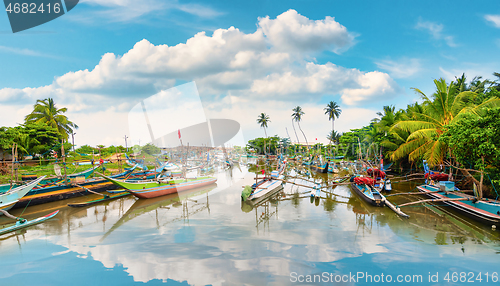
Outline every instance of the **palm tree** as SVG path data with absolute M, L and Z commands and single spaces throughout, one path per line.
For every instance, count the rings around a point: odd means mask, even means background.
M 483 107 L 496 106 L 500 105 L 500 99 L 496 98 L 491 98 L 477 105 L 473 103 L 477 93 L 469 91 L 458 92 L 461 87 L 452 82 L 448 85 L 444 79 L 434 80 L 436 87 L 436 91 L 431 98 L 418 89 L 413 89 L 424 99 L 423 108 L 423 113 L 415 113 L 407 120 L 403 120 L 395 124 L 390 130 L 400 129 L 410 133 L 405 142 L 398 147 L 391 156 L 391 160 L 397 160 L 407 155 L 410 161 L 414 161 L 422 158 L 427 159 L 428 163 L 432 166 L 443 163 L 445 156 L 451 153 L 446 143 L 439 140 L 440 135 L 444 132 L 445 126 L 453 122 L 462 114 L 469 112 L 477 114 Z
M 25 117 L 25 123 L 32 122 L 43 122 L 52 127 L 57 128 L 62 137 L 67 140 L 69 135 L 73 132 L 73 129 L 77 129 L 78 127 L 74 122 L 69 121 L 66 115 L 62 115 L 67 111 L 67 108 L 57 108 L 52 98 L 48 98 L 43 100 L 38 100 L 34 106 L 34 110 L 30 114 Z
M 294 130 L 294 132 L 296 136 L 297 140 L 297 145 L 299 142 L 299 140 L 297 135 L 296 130 L 294 126 L 294 120 L 292 116 L 292 126 Z
M 260 124 L 260 127 L 264 128 L 266 139 L 268 138 L 266 128 L 268 127 L 268 123 L 271 123 L 270 118 L 267 114 L 263 113 L 262 113 L 258 116 L 257 121 L 257 123 Z M 266 145 L 266 141 L 264 141 L 265 145 Z M 265 153 L 266 151 L 266 146 L 265 147 Z
M 307 146 L 309 147 L 307 139 L 305 135 L 300 126 L 300 122 L 302 118 L 302 117 L 305 113 L 303 112 L 301 107 L 299 106 L 298 106 L 291 110 L 293 111 L 292 115 L 292 119 L 297 122 L 298 125 L 300 130 L 303 134 L 304 137 L 306 141 Z
M 330 101 L 327 106 L 325 109 L 324 107 L 325 113 L 329 116 L 329 120 L 332 120 L 332 132 L 334 129 L 334 122 L 336 117 L 337 119 L 340 115 L 342 111 L 339 106 L 335 101 Z
M 342 134 L 337 132 L 333 130 L 332 129 L 328 135 L 327 135 L 326 139 L 327 139 L 331 142 L 335 144 L 338 144 L 339 142 L 339 140 Z

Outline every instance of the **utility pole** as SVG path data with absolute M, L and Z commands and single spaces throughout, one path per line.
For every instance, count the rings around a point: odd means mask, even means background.
M 127 138 L 130 138 L 125 135 L 124 137 L 125 141 L 126 148 L 126 152 L 128 152 L 127 142 Z

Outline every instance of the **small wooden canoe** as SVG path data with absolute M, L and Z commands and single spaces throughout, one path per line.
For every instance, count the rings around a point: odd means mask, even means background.
M 45 221 L 53 217 L 58 214 L 59 210 L 57 210 L 47 215 L 28 221 L 29 220 L 18 221 L 13 225 L 0 229 L 0 235 L 1 235 L 20 229 L 34 225 Z

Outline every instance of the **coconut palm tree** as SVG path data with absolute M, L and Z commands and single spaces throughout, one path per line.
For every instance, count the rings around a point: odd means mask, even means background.
M 291 110 L 293 111 L 292 115 L 292 119 L 297 122 L 298 125 L 300 130 L 302 133 L 306 141 L 307 146 L 309 147 L 307 139 L 305 135 L 300 126 L 300 122 L 302 118 L 302 117 L 305 113 L 303 112 L 301 107 L 299 106 L 298 106 Z
M 297 141 L 297 145 L 299 143 L 299 139 L 297 135 L 296 130 L 294 126 L 294 119 L 292 116 L 292 126 L 294 130 L 295 136 L 296 134 Z
M 327 106 L 328 107 L 324 108 L 325 112 L 329 117 L 329 121 L 330 119 L 332 122 L 332 132 L 334 129 L 334 122 L 336 117 L 337 119 L 340 115 L 342 111 L 339 106 L 335 101 L 330 101 Z
M 342 134 L 337 132 L 333 130 L 332 129 L 328 135 L 327 135 L 326 139 L 327 139 L 331 142 L 335 144 L 338 144 L 339 142 L 339 140 Z
M 43 122 L 52 127 L 57 128 L 62 137 L 67 140 L 69 135 L 73 132 L 73 130 L 79 128 L 76 124 L 68 120 L 67 116 L 63 114 L 67 111 L 67 108 L 57 108 L 53 99 L 52 98 L 48 98 L 43 100 L 37 100 L 33 110 L 30 114 L 25 117 L 25 123 L 34 122 Z
M 257 121 L 257 123 L 260 124 L 260 127 L 264 128 L 266 139 L 268 138 L 266 128 L 268 127 L 268 123 L 271 123 L 270 118 L 267 114 L 263 113 L 262 113 L 258 116 Z M 266 144 L 266 140 L 265 142 L 264 140 L 265 146 Z M 265 152 L 266 150 L 266 146 L 265 147 Z
M 450 150 L 445 142 L 439 140 L 440 135 L 444 132 L 445 126 L 453 122 L 462 114 L 469 112 L 477 114 L 485 107 L 496 106 L 500 106 L 500 99 L 496 98 L 492 98 L 476 105 L 473 102 L 477 94 L 470 91 L 459 92 L 460 86 L 457 88 L 456 84 L 452 82 L 448 85 L 444 79 L 434 80 L 436 87 L 436 92 L 430 97 L 424 94 L 421 90 L 414 88 L 424 101 L 422 105 L 423 113 L 413 113 L 411 119 L 399 121 L 390 130 L 400 129 L 410 133 L 405 142 L 398 147 L 391 156 L 391 160 L 397 160 L 402 158 L 407 155 L 410 161 L 414 161 L 423 158 L 432 166 L 442 164 L 446 155 L 450 154 Z

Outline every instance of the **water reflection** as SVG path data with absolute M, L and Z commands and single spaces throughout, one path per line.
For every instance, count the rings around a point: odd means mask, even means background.
M 328 189 L 311 203 L 309 188 L 288 184 L 257 204 L 240 201 L 241 185 L 253 184 L 254 176 L 241 165 L 241 171 L 236 167 L 218 173 L 217 187 L 204 188 L 148 200 L 138 200 L 133 197 L 127 197 L 101 205 L 78 209 L 63 206 L 69 201 L 31 207 L 23 214 L 28 218 L 47 213 L 54 209 L 61 209 L 61 213 L 55 219 L 28 229 L 2 237 L 0 241 L 0 277 L 7 284 L 14 284 L 21 274 L 27 285 L 37 283 L 36 273 L 48 273 L 54 279 L 52 284 L 68 284 L 58 279 L 59 268 L 44 268 L 48 264 L 61 265 L 70 273 L 86 273 L 75 284 L 87 285 L 96 276 L 124 284 L 131 281 L 146 282 L 154 280 L 186 282 L 194 285 L 219 284 L 288 284 L 290 271 L 305 274 L 326 271 L 340 273 L 378 269 L 387 273 L 396 273 L 402 269 L 416 269 L 425 273 L 439 269 L 472 270 L 492 270 L 497 260 L 496 252 L 500 250 L 498 232 L 478 226 L 456 214 L 431 206 L 406 208 L 411 219 L 402 219 L 387 208 L 373 207 L 351 193 L 347 185 Z M 332 175 L 311 173 L 309 180 L 326 184 Z M 412 191 L 414 184 L 402 184 L 393 188 L 397 191 Z M 299 184 L 308 185 L 313 184 L 296 178 L 291 180 Z M 393 198 L 398 205 L 412 198 Z M 89 261 L 98 262 L 98 266 L 87 266 Z M 88 196 L 70 202 L 89 200 Z M 15 210 L 18 216 L 23 210 Z

